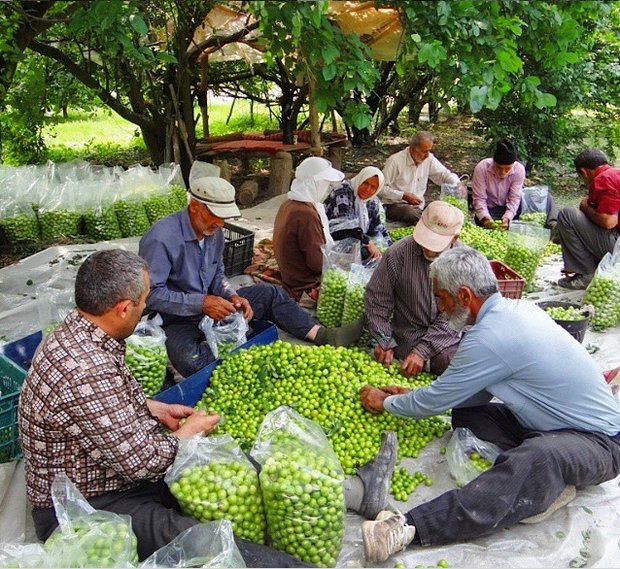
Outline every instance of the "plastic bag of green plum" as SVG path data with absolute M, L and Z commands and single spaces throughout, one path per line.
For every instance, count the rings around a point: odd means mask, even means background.
M 340 327 L 342 320 L 345 300 L 347 291 L 348 273 L 353 263 L 361 264 L 360 245 L 359 239 L 348 238 L 337 242 L 332 246 L 323 246 L 322 250 L 323 256 L 322 276 L 316 314 L 318 319 L 324 326 L 333 327 Z
M 342 324 L 348 324 L 363 316 L 364 312 L 364 304 L 366 287 L 376 267 L 376 263 L 371 263 L 367 265 L 353 264 L 349 273 L 342 317 Z
M 516 221 L 512 221 L 510 225 L 507 238 L 507 248 L 504 262 L 523 277 L 526 283 L 530 285 L 533 283 L 536 270 L 542 258 L 546 246 L 549 241 L 550 231 L 535 224 Z
M 238 311 L 217 322 L 208 316 L 203 317 L 199 324 L 199 328 L 203 331 L 209 348 L 216 359 L 223 357 L 246 342 L 249 328 L 248 322 L 245 319 L 242 312 Z
M 594 314 L 590 322 L 594 330 L 603 330 L 617 325 L 620 321 L 620 240 L 618 240 L 612 253 L 607 253 L 600 262 L 593 278 L 586 290 L 581 304 L 591 304 L 594 308 Z
M 274 548 L 295 556 L 305 562 L 324 567 L 335 566 L 342 544 L 345 519 L 344 474 L 341 465 L 321 427 L 316 423 L 303 417 L 288 407 L 281 406 L 265 416 L 251 453 L 252 457 L 262 465 L 259 475 L 269 534 Z
M 206 568 L 228 568 L 247 567 L 235 543 L 231 523 L 227 520 L 221 520 L 198 524 L 189 528 L 180 534 L 168 544 L 156 551 L 139 565 L 140 569 L 153 569 L 162 567 L 173 568 L 197 567 Z
M 264 511 L 258 481 L 258 475 L 254 467 L 229 434 L 205 437 L 197 436 L 181 443 L 174 462 L 164 479 L 181 506 L 183 512 L 203 522 L 224 519 L 230 520 L 235 535 L 259 543 L 264 543 L 265 527 Z
M 141 385 L 145 394 L 151 396 L 159 392 L 165 379 L 167 364 L 166 335 L 161 326 L 162 319 L 158 316 L 151 320 L 143 320 L 138 323 L 132 335 L 125 340 L 126 344 L 125 362 L 134 377 Z
M 497 457 L 501 452 L 500 448 L 493 444 L 479 439 L 467 428 L 458 427 L 454 431 L 447 447 L 447 459 L 450 472 L 460 488 L 475 479 L 478 475 L 492 467 Z
M 43 545 L 46 551 L 46 566 L 75 568 L 90 567 L 132 567 L 138 563 L 137 548 L 137 540 L 132 529 L 130 516 L 94 509 L 84 498 L 67 476 L 63 474 L 56 477 L 52 485 L 52 497 L 59 526 Z

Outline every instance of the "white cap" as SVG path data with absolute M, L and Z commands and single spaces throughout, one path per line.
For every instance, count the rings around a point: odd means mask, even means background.
M 241 215 L 235 201 L 235 188 L 227 181 L 222 178 L 216 177 L 202 177 L 191 180 L 189 192 L 192 198 L 206 205 L 213 214 L 218 217 L 223 219 L 236 217 L 240 217 Z
M 332 167 L 331 162 L 325 158 L 317 157 L 309 157 L 302 161 L 296 169 L 295 172 L 295 177 L 300 180 L 323 180 L 333 182 L 337 182 L 343 180 L 345 176 L 342 172 Z

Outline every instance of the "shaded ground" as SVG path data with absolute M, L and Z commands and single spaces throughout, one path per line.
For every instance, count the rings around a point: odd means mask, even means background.
M 493 146 L 474 132 L 471 118 L 460 116 L 450 116 L 429 127 L 437 139 L 432 151 L 448 168 L 460 174 L 471 175 L 475 166 L 479 160 L 491 155 Z M 384 137 L 377 145 L 351 148 L 346 153 L 343 163 L 343 169 L 347 175 L 354 175 L 365 166 L 383 167 L 388 156 L 406 147 L 414 129 L 406 127 L 402 129 L 401 135 Z M 549 185 L 559 206 L 577 204 L 586 191 L 580 188 L 574 173 L 562 167 L 551 165 L 544 171 L 532 171 L 527 181 L 529 185 L 545 183 Z M 0 244 L 0 267 L 6 266 L 56 243 L 39 243 L 10 249 Z M 267 186 L 269 161 L 265 159 L 252 160 L 251 169 L 259 184 L 259 194 L 251 207 L 267 200 Z M 232 161 L 231 165 L 233 186 L 238 187 L 242 179 L 239 165 Z M 440 188 L 429 183 L 428 196 L 430 200 L 438 198 Z M 63 244 L 75 242 L 88 242 L 87 237 L 79 240 L 65 240 Z

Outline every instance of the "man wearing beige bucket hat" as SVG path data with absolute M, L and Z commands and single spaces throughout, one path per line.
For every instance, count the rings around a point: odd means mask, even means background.
M 298 338 L 307 340 L 316 344 L 347 345 L 356 341 L 362 333 L 362 322 L 355 322 L 337 329 L 322 327 L 282 289 L 270 284 L 258 284 L 235 290 L 224 274 L 223 256 L 225 241 L 222 229 L 225 219 L 241 216 L 235 201 L 235 189 L 228 181 L 216 177 L 201 177 L 190 181 L 188 207 L 156 222 L 140 240 L 139 254 L 149 265 L 151 288 L 147 301 L 147 309 L 158 312 L 163 319 L 168 357 L 177 371 L 185 377 L 197 372 L 215 359 L 198 324 L 206 314 L 218 322 L 239 310 L 248 321 L 252 317 L 272 321 L 280 328 Z
M 439 313 L 432 292 L 432 284 L 428 274 L 430 263 L 444 251 L 456 244 L 464 221 L 463 213 L 457 208 L 443 201 L 434 201 L 429 204 L 423 212 L 412 236 L 401 240 L 387 250 L 368 284 L 365 300 L 366 324 L 376 343 L 374 354 L 377 360 L 388 366 L 395 357 L 402 362 L 401 369 L 404 374 L 411 376 L 427 369 L 439 375 L 444 372 L 460 341 L 460 333 L 450 328 L 445 317 Z

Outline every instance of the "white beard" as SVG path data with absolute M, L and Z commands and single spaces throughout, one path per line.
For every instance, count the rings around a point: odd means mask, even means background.
M 448 316 L 448 326 L 452 329 L 456 331 L 460 331 L 470 322 L 471 313 L 469 309 L 465 307 L 459 306 L 454 312 L 451 316 Z

